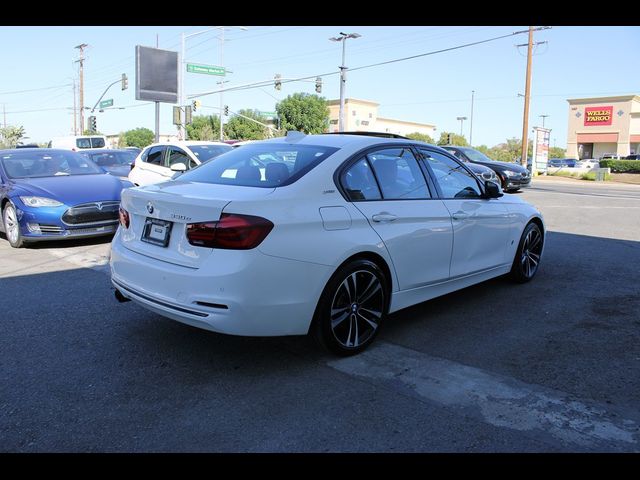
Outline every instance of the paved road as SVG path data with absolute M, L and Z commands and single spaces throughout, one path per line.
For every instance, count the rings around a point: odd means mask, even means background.
M 496 279 L 393 314 L 374 346 L 360 356 L 338 359 L 318 350 L 304 337 L 276 338 L 239 338 L 206 332 L 158 317 L 132 303 L 119 304 L 114 300 L 107 273 L 108 240 L 44 244 L 16 251 L 0 240 L 0 451 L 19 452 L 67 451 L 384 452 L 640 451 L 640 187 L 537 178 L 532 188 L 518 194 L 540 207 L 550 228 L 542 267 L 535 281 L 522 286 Z

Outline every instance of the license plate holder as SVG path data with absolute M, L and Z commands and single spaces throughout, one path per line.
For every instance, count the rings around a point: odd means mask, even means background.
M 145 242 L 157 245 L 163 247 L 167 247 L 169 243 L 172 224 L 172 222 L 153 218 L 146 218 L 141 240 Z

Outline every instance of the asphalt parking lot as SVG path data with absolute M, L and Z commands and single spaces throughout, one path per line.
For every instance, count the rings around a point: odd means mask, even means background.
M 640 186 L 551 179 L 535 179 L 532 187 L 518 194 L 543 212 L 548 231 L 541 269 L 533 282 L 518 286 L 501 277 L 393 314 L 374 345 L 361 355 L 342 360 L 320 351 L 305 337 L 273 338 L 241 338 L 206 332 L 158 316 L 132 303 L 117 304 L 108 278 L 109 239 L 41 244 L 17 251 L 1 237 L 0 246 L 0 452 L 116 452 L 121 451 L 306 452 L 639 452 L 640 444 Z

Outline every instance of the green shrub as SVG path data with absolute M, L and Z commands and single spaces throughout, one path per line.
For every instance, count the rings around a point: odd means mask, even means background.
M 601 160 L 599 163 L 601 168 L 611 168 L 611 171 L 617 173 L 640 173 L 640 161 L 636 160 Z

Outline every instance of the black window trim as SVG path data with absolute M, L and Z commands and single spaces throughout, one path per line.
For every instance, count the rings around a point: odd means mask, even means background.
M 439 149 L 427 146 L 420 146 L 417 150 L 424 150 L 440 154 L 452 160 L 462 167 L 466 172 L 470 174 L 471 178 L 474 179 L 479 188 L 480 196 L 476 199 L 484 199 L 486 193 L 484 185 L 480 181 L 477 175 L 470 170 L 465 164 L 465 163 L 443 148 Z M 429 163 L 420 152 L 421 162 L 428 171 L 438 192 L 438 198 L 442 200 L 460 200 L 460 198 L 445 197 L 443 192 Z M 471 200 L 475 198 L 464 198 L 467 200 Z
M 163 166 L 170 169 L 172 167 L 169 165 L 170 157 L 170 153 L 171 149 L 175 149 L 178 150 L 184 154 L 189 160 L 189 161 L 193 161 L 192 157 L 182 148 L 178 146 L 172 145 L 167 145 L 165 148 L 164 160 L 164 164 Z M 187 170 L 189 170 L 190 169 L 189 164 L 191 162 L 187 162 Z
M 142 159 L 145 164 L 151 165 L 155 165 L 161 167 L 165 167 L 167 150 L 165 145 L 153 145 L 155 146 L 150 146 L 148 150 Z M 162 150 L 161 156 L 162 160 L 160 164 L 152 163 L 148 162 L 148 158 L 149 154 L 154 148 L 158 148 Z
M 435 189 L 435 185 L 421 164 L 421 157 L 419 153 L 417 145 L 412 143 L 389 142 L 391 143 L 382 143 L 366 147 L 353 154 L 342 163 L 335 171 L 333 177 L 334 183 L 340 193 L 346 201 L 351 203 L 362 202 L 401 201 L 406 201 L 417 200 L 422 201 L 435 200 L 439 199 L 440 193 Z M 374 151 L 382 150 L 389 148 L 408 148 L 413 155 L 425 180 L 430 197 L 428 198 L 401 198 L 393 199 L 385 198 L 375 171 L 368 159 L 368 154 Z M 382 198 L 376 199 L 352 200 L 342 184 L 342 177 L 345 172 L 361 159 L 365 159 L 369 163 L 379 191 Z

